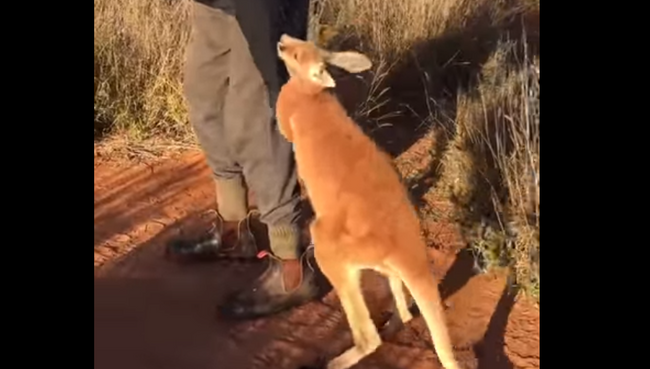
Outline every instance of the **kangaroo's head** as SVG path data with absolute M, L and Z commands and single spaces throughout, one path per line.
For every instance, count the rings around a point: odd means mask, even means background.
M 305 41 L 283 34 L 280 39 L 277 45 L 278 56 L 285 64 L 291 78 L 297 78 L 309 84 L 323 88 L 331 88 L 335 87 L 335 82 L 326 69 L 326 63 L 340 68 L 350 73 L 359 73 L 367 70 L 372 67 L 372 62 L 364 55 L 360 53 L 352 51 L 335 52 L 322 49 L 311 42 Z

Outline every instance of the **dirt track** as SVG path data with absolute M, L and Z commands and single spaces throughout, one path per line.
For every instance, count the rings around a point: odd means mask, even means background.
M 324 299 L 276 316 L 251 322 L 231 322 L 215 319 L 214 307 L 224 295 L 256 276 L 263 266 L 252 264 L 223 263 L 195 266 L 179 266 L 166 262 L 161 255 L 164 241 L 181 231 L 190 233 L 208 225 L 199 215 L 209 208 L 214 197 L 213 181 L 200 153 L 192 153 L 154 164 L 107 161 L 95 157 L 95 236 L 94 240 L 95 290 L 95 326 L 94 341 L 95 369 L 193 369 L 214 368 L 243 369 L 247 368 L 290 369 L 313 362 L 318 355 L 340 351 L 351 343 L 346 324 L 335 295 L 331 293 Z M 449 225 L 429 222 L 426 226 L 443 252 L 432 249 L 435 274 L 446 275 L 442 288 L 448 306 L 447 315 L 453 342 L 464 367 L 486 369 L 539 368 L 539 310 L 523 298 L 516 302 L 504 294 L 505 278 L 497 275 L 472 275 L 472 258 L 462 251 L 457 257 L 458 239 Z M 419 316 L 373 354 L 355 367 L 361 369 L 411 369 L 440 368 L 430 343 L 430 336 Z M 378 316 L 388 310 L 390 299 L 382 280 L 369 273 L 364 282 L 367 300 L 374 316 Z

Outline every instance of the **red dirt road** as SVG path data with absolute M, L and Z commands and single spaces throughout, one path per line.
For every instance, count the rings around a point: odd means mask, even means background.
M 162 256 L 162 248 L 166 240 L 180 232 L 191 233 L 207 226 L 209 221 L 199 216 L 211 206 L 214 195 L 213 183 L 201 154 L 191 153 L 155 163 L 135 163 L 95 159 L 94 207 L 95 323 L 94 341 L 95 369 L 245 369 L 250 368 L 293 369 L 303 364 L 311 364 L 320 355 L 339 352 L 351 344 L 347 326 L 335 295 L 331 293 L 323 299 L 273 317 L 249 322 L 224 321 L 215 317 L 214 308 L 224 295 L 256 276 L 263 269 L 260 264 L 222 263 L 193 266 L 180 266 L 169 263 Z M 506 279 L 497 275 L 471 275 L 472 260 L 465 252 L 456 255 L 457 239 L 450 225 L 431 223 L 425 225 L 443 251 L 432 250 L 435 262 L 434 273 L 446 276 L 441 289 L 446 299 L 448 322 L 459 360 L 464 367 L 484 369 L 539 368 L 539 310 L 521 297 L 517 302 L 503 294 Z M 418 317 L 385 343 L 378 351 L 357 365 L 358 369 L 440 369 L 422 318 Z M 389 310 L 390 296 L 382 279 L 369 272 L 364 282 L 366 297 L 374 317 Z

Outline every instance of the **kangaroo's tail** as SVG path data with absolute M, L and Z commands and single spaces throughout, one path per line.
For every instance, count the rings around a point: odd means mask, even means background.
M 461 369 L 454 356 L 453 349 L 446 324 L 444 312 L 437 284 L 432 276 L 428 273 L 417 273 L 405 271 L 401 276 L 404 283 L 411 293 L 420 311 L 423 316 L 432 337 L 433 343 L 441 363 L 445 369 Z

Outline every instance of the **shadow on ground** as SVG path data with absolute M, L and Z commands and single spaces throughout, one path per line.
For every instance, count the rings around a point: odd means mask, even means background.
M 262 262 L 222 262 L 193 265 L 180 265 L 169 262 L 164 258 L 164 245 L 177 236 L 176 229 L 201 227 L 195 213 L 175 222 L 128 254 L 107 263 L 95 271 L 94 294 L 94 345 L 95 369 L 106 368 L 185 368 L 189 369 L 225 367 L 234 369 L 245 368 L 295 368 L 298 362 L 310 361 L 318 356 L 320 348 L 332 333 L 345 330 L 345 323 L 340 312 L 327 303 L 316 301 L 287 313 L 279 314 L 271 318 L 246 322 L 228 321 L 217 316 L 215 307 L 230 293 L 246 286 L 265 268 Z
M 473 349 L 477 362 L 477 369 L 513 369 L 514 367 L 505 353 L 504 348 L 504 339 L 509 316 L 514 306 L 517 291 L 506 285 L 493 312 L 488 324 L 487 330 L 480 342 L 474 345 Z M 459 252 L 454 263 L 447 273 L 440 287 L 442 299 L 446 299 L 458 291 L 473 277 L 477 275 L 474 254 L 468 249 L 464 249 Z
M 176 235 L 175 229 L 196 227 L 196 213 L 173 223 L 130 253 L 106 264 L 95 272 L 94 293 L 94 368 L 152 369 L 181 368 L 192 369 L 226 367 L 234 369 L 255 368 L 295 369 L 301 365 L 315 362 L 325 353 L 332 355 L 340 352 L 352 344 L 345 318 L 334 295 L 327 296 L 322 302 L 316 301 L 294 310 L 268 318 L 245 322 L 229 321 L 217 317 L 215 308 L 231 292 L 246 285 L 263 270 L 262 263 L 223 262 L 185 266 L 167 262 L 163 256 L 163 245 Z M 434 361 L 427 333 L 410 339 L 407 345 L 389 345 L 359 364 L 359 368 L 404 369 L 423 361 Z M 457 293 L 473 275 L 473 262 L 470 255 L 461 252 L 447 274 L 441 286 L 442 296 L 447 297 Z M 371 278 L 365 289 L 367 302 L 375 319 L 379 325 L 389 301 L 379 278 Z M 479 366 L 483 361 L 490 363 L 490 359 L 502 341 L 502 328 L 497 327 L 487 334 L 482 347 L 493 347 L 480 353 Z M 496 368 L 485 364 L 481 368 Z
M 504 349 L 505 343 L 504 339 L 508 322 L 509 316 L 515 304 L 516 300 L 517 291 L 506 286 L 497 304 L 495 311 L 492 316 L 488 325 L 487 331 L 481 341 L 474 346 L 474 350 L 478 360 L 478 365 L 477 369 L 512 369 L 515 367 L 506 354 Z
M 260 265 L 240 264 L 229 264 L 228 268 L 212 265 L 198 265 L 188 268 L 165 262 L 162 252 L 162 245 L 176 235 L 175 229 L 190 226 L 196 217 L 189 216 L 174 223 L 134 251 L 119 259 L 111 262 L 96 271 L 94 286 L 95 369 L 106 368 L 142 369 L 147 368 L 214 368 L 230 362 L 232 368 L 245 367 L 248 357 L 245 353 L 252 347 L 237 349 L 237 332 L 232 330 L 235 325 L 215 318 L 215 306 L 225 293 L 243 285 L 260 272 Z M 261 338 L 265 331 L 260 331 L 257 340 Z

